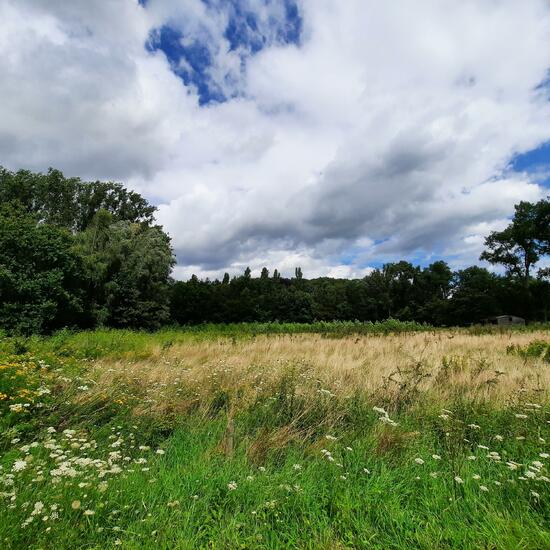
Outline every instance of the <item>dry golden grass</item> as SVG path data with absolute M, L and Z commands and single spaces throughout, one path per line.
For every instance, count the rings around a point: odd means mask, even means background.
M 524 359 L 506 351 L 511 344 L 524 346 L 535 340 L 549 340 L 548 333 L 543 332 L 496 334 L 475 336 L 460 332 L 438 332 L 402 335 L 364 336 L 333 339 L 311 334 L 304 335 L 263 336 L 245 340 L 220 339 L 211 341 L 192 341 L 163 349 L 159 346 L 151 349 L 148 359 L 99 360 L 94 363 L 93 372 L 97 392 L 121 388 L 128 394 L 141 398 L 135 411 L 182 412 L 204 406 L 230 409 L 248 405 L 261 396 L 276 395 L 285 389 L 285 383 L 291 384 L 296 394 L 314 399 L 330 398 L 345 399 L 359 392 L 387 402 L 393 398 L 404 400 L 421 398 L 440 403 L 457 396 L 477 401 L 490 400 L 494 405 L 504 404 L 523 395 L 537 396 L 539 402 L 547 399 L 550 386 L 550 367 L 538 359 Z

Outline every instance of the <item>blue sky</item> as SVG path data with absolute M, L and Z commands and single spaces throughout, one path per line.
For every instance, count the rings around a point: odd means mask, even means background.
M 178 259 L 175 277 L 208 276 L 240 272 L 248 265 L 258 274 L 263 266 L 291 275 L 298 264 L 307 276 L 361 277 L 373 265 L 404 259 L 424 264 L 443 258 L 457 268 L 477 262 L 487 233 L 505 227 L 517 201 L 545 198 L 550 185 L 550 106 L 548 88 L 550 61 L 550 6 L 546 0 L 461 0 L 420 1 L 396 0 L 104 0 L 96 3 L 31 0 L 3 0 L 0 4 L 3 32 L 0 38 L 0 157 L 6 168 L 44 170 L 53 165 L 72 176 L 120 181 L 159 205 L 157 220 L 169 232 Z
M 259 21 L 257 13 L 249 9 L 238 0 L 202 0 L 206 8 L 213 13 L 224 12 L 227 16 L 227 22 L 222 36 L 228 41 L 226 47 L 229 52 L 237 52 L 240 59 L 240 72 L 245 73 L 248 58 L 257 54 L 267 47 L 290 44 L 299 45 L 302 23 L 297 4 L 294 0 L 286 0 L 282 2 L 284 13 L 284 19 L 271 19 L 267 23 Z M 201 41 L 195 38 L 186 36 L 183 31 L 168 22 L 162 26 L 152 29 L 145 45 L 148 52 L 162 51 L 166 56 L 174 73 L 183 80 L 184 84 L 197 90 L 200 105 L 207 105 L 214 102 L 222 102 L 239 95 L 240 91 L 233 84 L 231 75 L 227 75 L 224 83 L 231 92 L 224 92 L 211 76 L 209 70 L 214 63 L 211 52 L 205 40 Z M 147 8 L 147 0 L 139 0 L 142 5 Z M 208 37 L 208 30 L 201 37 Z

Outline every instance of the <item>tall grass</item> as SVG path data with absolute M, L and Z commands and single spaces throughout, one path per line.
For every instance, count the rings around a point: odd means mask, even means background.
M 177 330 L 152 334 L 106 331 L 91 333 L 61 333 L 51 338 L 22 341 L 17 352 L 8 341 L 0 361 L 0 414 L 0 540 L 6 548 L 339 548 L 550 548 L 550 481 L 548 472 L 550 421 L 548 364 L 532 342 L 550 342 L 550 333 L 517 331 L 473 336 L 464 331 L 347 335 L 335 339 L 322 334 L 199 335 Z

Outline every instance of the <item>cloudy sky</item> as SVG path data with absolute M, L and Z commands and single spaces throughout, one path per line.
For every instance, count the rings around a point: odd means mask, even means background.
M 119 180 L 158 205 L 158 220 L 170 234 L 178 260 L 175 276 L 186 279 L 192 272 L 206 277 L 266 266 L 290 273 L 299 264 L 306 275 L 357 276 L 386 261 L 406 259 L 423 264 L 443 258 L 456 267 L 476 262 L 486 233 L 505 226 L 516 202 L 547 196 L 550 175 L 550 12 L 547 0 L 250 0 L 0 0 L 0 164 L 12 169 L 27 168 L 42 171 L 53 165 L 72 177 Z

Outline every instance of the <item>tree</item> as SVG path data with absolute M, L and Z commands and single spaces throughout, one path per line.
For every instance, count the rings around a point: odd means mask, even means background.
M 151 224 L 156 208 L 148 203 L 140 194 L 126 189 L 119 183 L 107 182 L 84 182 L 77 178 L 67 178 L 58 170 L 50 168 L 46 174 L 36 173 L 26 170 L 11 172 L 0 166 L 0 203 L 18 203 L 26 213 L 34 215 L 39 222 L 66 228 L 73 232 L 83 231 L 89 225 L 99 210 L 105 210 L 111 213 L 114 221 L 124 221 Z
M 89 297 L 96 320 L 101 324 L 119 327 L 141 327 L 150 329 L 157 328 L 169 319 L 169 277 L 174 261 L 169 238 L 158 226 L 148 227 L 142 224 L 123 221 L 113 222 L 113 215 L 101 209 L 96 215 L 86 230 L 77 236 L 77 249 L 83 258 L 86 273 L 89 284 Z
M 25 334 L 47 332 L 66 326 L 85 326 L 87 319 L 84 298 L 84 284 L 81 260 L 73 249 L 73 237 L 68 231 L 37 222 L 35 218 L 9 205 L 4 205 L 0 210 L 0 306 L 0 326 L 10 333 L 21 333 Z
M 502 264 L 505 268 L 508 275 L 519 277 L 527 288 L 531 273 L 531 267 L 539 261 L 541 254 L 547 253 L 548 245 L 543 239 L 548 237 L 548 226 L 544 227 L 550 216 L 548 212 L 548 201 L 541 201 L 535 204 L 523 201 L 515 206 L 515 213 L 511 223 L 503 231 L 491 233 L 485 240 L 486 250 L 481 254 L 480 259 L 488 261 L 493 264 Z
M 488 271 L 487 269 L 475 266 L 456 272 L 453 278 L 453 288 L 449 304 L 449 318 L 450 324 L 464 325 L 481 322 L 486 318 L 502 312 L 502 279 L 497 275 Z

